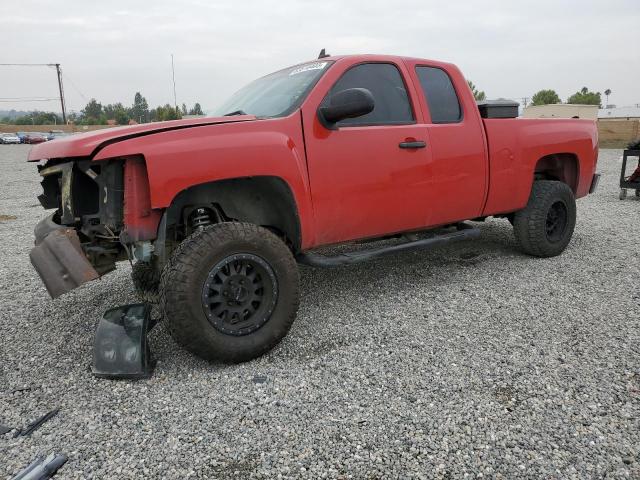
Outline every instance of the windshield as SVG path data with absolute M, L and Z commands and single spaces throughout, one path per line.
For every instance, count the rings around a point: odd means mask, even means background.
M 328 61 L 317 61 L 291 67 L 268 75 L 258 79 L 249 84 L 234 94 L 218 108 L 214 110 L 213 115 L 217 116 L 250 114 L 259 117 L 275 117 L 286 116 L 298 107 L 315 84 L 328 68 L 332 62 Z

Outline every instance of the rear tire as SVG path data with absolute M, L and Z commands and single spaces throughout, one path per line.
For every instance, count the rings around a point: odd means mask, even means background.
M 527 254 L 540 257 L 552 257 L 562 253 L 570 241 L 575 227 L 576 217 L 576 209 L 575 200 L 572 190 L 564 183 L 557 181 L 541 180 L 534 182 L 528 204 L 523 210 L 516 212 L 513 223 L 516 240 L 522 250 Z
M 232 363 L 247 361 L 262 355 L 279 343 L 289 330 L 296 316 L 300 297 L 298 267 L 291 252 L 282 240 L 265 228 L 246 223 L 224 222 L 195 232 L 180 244 L 163 270 L 160 291 L 160 300 L 168 330 L 178 344 L 204 359 Z

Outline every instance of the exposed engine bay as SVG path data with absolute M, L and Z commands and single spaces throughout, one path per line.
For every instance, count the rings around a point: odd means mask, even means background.
M 73 161 L 48 161 L 45 165 L 37 166 L 42 179 L 43 192 L 38 198 L 44 209 L 56 209 L 46 225 L 39 224 L 36 228 L 36 244 L 41 243 L 52 228 L 57 226 L 73 228 L 77 234 L 82 250 L 100 276 L 116 268 L 115 262 L 129 257 L 120 237 L 124 224 L 124 161 L 114 160 L 103 162 L 93 162 L 89 160 Z

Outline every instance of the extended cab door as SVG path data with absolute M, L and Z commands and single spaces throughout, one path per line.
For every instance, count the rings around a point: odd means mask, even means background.
M 428 223 L 427 206 L 429 196 L 428 173 L 431 156 L 427 129 L 418 123 L 416 113 L 419 109 L 404 64 L 390 60 L 350 64 L 345 60 L 336 63 L 314 90 L 302 110 L 308 168 L 316 228 L 315 245 L 335 243 L 353 239 L 371 237 L 423 227 Z M 375 109 L 366 115 L 341 121 L 332 128 L 323 127 L 317 116 L 317 110 L 332 94 L 350 88 L 367 88 L 375 99 Z
M 418 134 L 429 138 L 430 161 L 426 174 L 427 198 L 424 205 L 429 211 L 428 225 L 440 225 L 474 218 L 481 215 L 488 188 L 488 156 L 483 125 L 475 100 L 460 71 L 454 65 L 435 62 L 431 63 L 412 61 L 405 61 L 420 98 L 420 104 L 423 109 L 421 123 L 426 132 Z

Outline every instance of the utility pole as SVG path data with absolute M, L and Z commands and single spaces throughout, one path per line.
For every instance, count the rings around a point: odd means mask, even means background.
M 61 64 L 57 63 L 55 65 L 57 73 L 58 82 L 60 98 L 61 105 L 62 111 L 63 124 L 65 125 L 67 124 L 66 115 L 65 101 L 64 96 L 62 80 L 60 65 Z
M 522 97 L 523 107 L 524 108 L 526 108 L 528 103 L 529 97 Z
M 64 94 L 63 87 L 60 64 L 59 63 L 53 64 L 24 63 L 0 63 L 0 66 L 19 67 L 55 67 L 57 72 L 58 85 L 59 89 L 59 93 L 62 111 L 62 115 L 64 124 L 66 124 L 66 111 Z
M 172 54 L 171 53 L 172 69 L 173 88 L 174 94 L 174 105 L 176 112 L 176 116 L 178 113 L 177 100 L 176 91 L 175 78 L 174 59 L 174 55 Z

